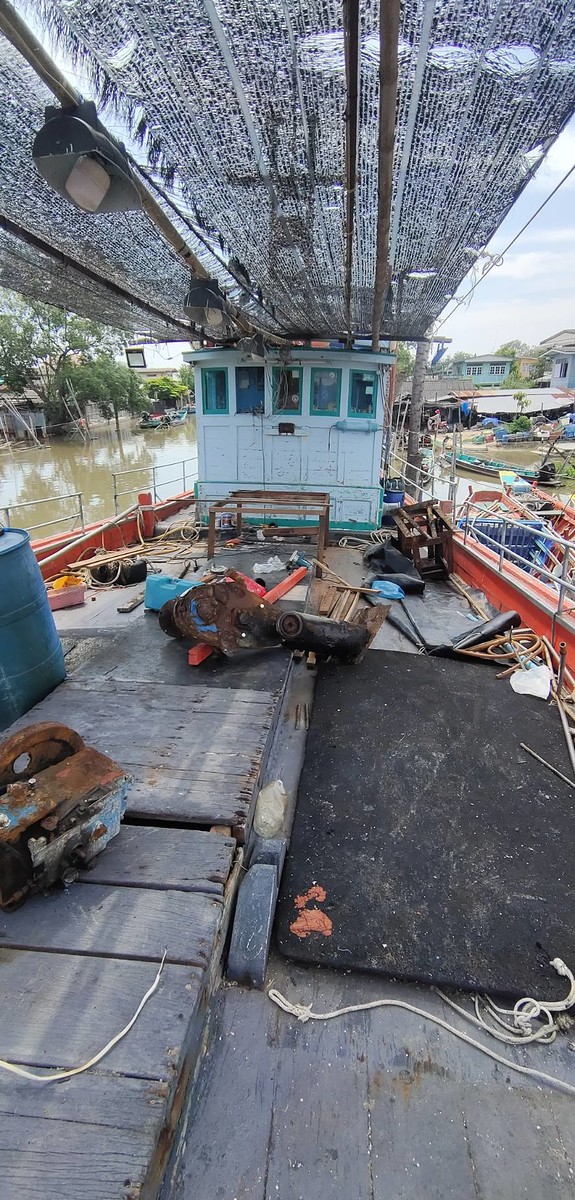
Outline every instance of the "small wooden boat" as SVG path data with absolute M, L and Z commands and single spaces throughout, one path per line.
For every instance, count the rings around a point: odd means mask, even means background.
M 165 416 L 171 426 L 179 425 L 184 423 L 188 415 L 187 408 L 166 412 Z
M 485 459 L 466 453 L 458 453 L 456 460 L 456 467 L 466 473 L 482 475 L 499 479 L 501 471 L 509 471 L 509 464 L 496 459 Z M 555 482 L 555 470 L 553 464 L 547 463 L 544 468 L 515 468 L 519 476 L 541 486 L 553 486 Z M 442 455 L 441 461 L 447 465 L 451 465 L 451 456 L 448 452 Z
M 140 421 L 139 426 L 140 430 L 154 429 L 158 429 L 165 425 L 164 416 L 159 415 L 144 413 Z

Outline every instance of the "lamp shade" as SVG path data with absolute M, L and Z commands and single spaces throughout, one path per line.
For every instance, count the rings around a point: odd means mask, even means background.
M 141 208 L 141 200 L 137 184 L 123 149 L 119 143 L 115 142 L 99 123 L 93 102 L 84 102 L 74 108 L 60 109 L 52 106 L 45 110 L 46 122 L 35 138 L 32 151 L 33 159 L 38 171 L 51 187 L 81 211 L 94 214 L 108 212 L 134 210 Z
M 201 325 L 208 325 L 216 328 L 228 322 L 228 310 L 226 298 L 215 279 L 198 279 L 192 281 L 184 302 L 184 310 L 191 320 Z

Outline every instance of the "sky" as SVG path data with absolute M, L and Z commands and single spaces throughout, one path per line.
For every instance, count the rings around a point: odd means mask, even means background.
M 478 354 L 492 352 L 505 342 L 517 339 L 534 346 L 564 328 L 575 328 L 575 171 L 499 265 L 495 267 L 479 284 L 468 303 L 462 306 L 442 325 L 440 333 L 454 340 L 446 353 L 469 351 Z M 500 252 L 550 193 L 569 168 L 575 164 L 575 117 L 559 137 L 534 178 L 526 188 L 487 248 L 492 253 Z M 471 285 L 470 278 L 458 288 L 457 296 L 463 295 Z M 454 307 L 451 301 L 443 316 Z

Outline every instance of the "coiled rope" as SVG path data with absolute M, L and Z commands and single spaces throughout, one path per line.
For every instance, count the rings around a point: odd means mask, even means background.
M 559 975 L 569 980 L 570 988 L 568 995 L 562 1002 L 539 1002 L 527 997 L 520 999 L 512 1009 L 502 1009 L 486 998 L 481 998 L 493 1019 L 503 1027 L 501 1032 L 484 1019 L 476 1002 L 476 1016 L 467 1012 L 437 989 L 437 994 L 462 1016 L 498 1040 L 515 1045 L 525 1045 L 531 1042 L 548 1044 L 554 1040 L 559 1028 L 552 1014 L 564 1012 L 575 1003 L 575 978 L 561 958 L 554 958 L 550 963 Z M 504 1057 L 435 1014 L 404 1001 L 386 998 L 345 1007 L 325 1013 L 314 1013 L 311 1005 L 293 1004 L 277 990 L 272 987 L 267 994 L 269 999 L 285 1012 L 295 1017 L 301 1022 L 330 1020 L 352 1013 L 381 1008 L 396 1008 L 405 1010 L 433 1023 L 467 1044 L 472 1046 L 508 1069 L 559 1088 L 575 1096 L 575 1086 L 537 1069 L 523 1066 Z M 533 1029 L 532 1021 L 544 1018 L 545 1022 L 539 1029 Z

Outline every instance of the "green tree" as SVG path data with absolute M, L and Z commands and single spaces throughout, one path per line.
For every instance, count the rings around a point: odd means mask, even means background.
M 518 391 L 513 394 L 513 399 L 516 401 L 519 414 L 522 415 L 530 405 L 530 400 L 524 391 Z
M 531 356 L 532 348 L 522 341 L 515 339 L 501 345 L 495 352 L 496 355 L 515 359 L 527 356 Z
M 159 402 L 168 407 L 176 407 L 178 400 L 187 394 L 188 390 L 186 384 L 170 377 L 163 376 L 152 380 L 147 381 L 144 385 L 147 396 L 152 400 Z
M 188 395 L 188 399 L 190 402 L 194 399 L 195 393 L 195 375 L 194 368 L 188 364 L 184 364 L 180 367 L 179 376 L 179 382 L 186 388 Z
M 124 411 L 134 415 L 145 410 L 147 401 L 140 384 L 133 371 L 108 356 L 102 356 L 94 361 L 83 363 L 68 363 L 58 376 L 58 384 L 62 397 L 73 397 L 84 412 L 89 404 L 94 405 L 105 420 L 114 419 L 118 434 L 120 433 L 119 422 L 119 414 Z
M 414 368 L 415 358 L 412 348 L 412 344 L 404 342 L 397 342 L 394 352 L 396 356 L 396 382 L 399 383 L 412 377 Z
M 39 302 L 24 302 L 12 293 L 0 290 L 0 377 L 18 395 L 30 389 L 43 401 L 48 422 L 66 421 L 68 417 L 60 389 L 60 376 L 71 362 L 85 364 L 103 356 L 113 357 L 122 348 L 122 338 L 108 327 Z

